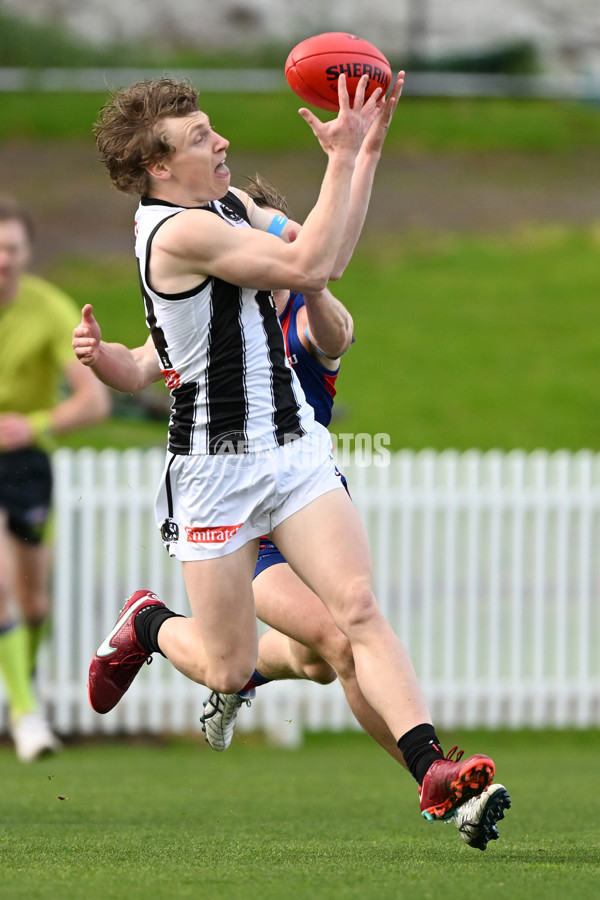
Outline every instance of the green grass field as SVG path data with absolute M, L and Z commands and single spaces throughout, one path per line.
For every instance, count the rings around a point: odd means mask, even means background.
M 598 148 L 600 144 L 600 117 L 597 106 L 583 103 L 528 99 L 444 98 L 417 98 L 409 96 L 410 73 L 407 74 L 407 97 L 402 98 L 402 126 L 392 128 L 386 142 L 386 153 L 400 148 L 414 152 L 449 150 L 455 152 L 541 151 L 547 153 L 568 153 L 579 148 Z M 225 135 L 240 149 L 277 153 L 288 150 L 314 149 L 314 137 L 296 111 L 303 103 L 287 90 L 271 94 L 203 93 L 200 73 L 195 82 L 200 91 L 200 101 L 216 130 Z M 58 138 L 91 139 L 92 127 L 100 108 L 108 97 L 108 93 L 25 93 L 0 93 L 0 140 L 9 138 L 48 139 Z M 321 118 L 330 118 L 331 114 L 320 111 Z M 111 86 L 109 69 L 106 83 Z
M 468 752 L 482 749 L 495 757 L 498 777 L 511 791 L 513 806 L 499 826 L 501 837 L 483 853 L 466 847 L 453 825 L 429 824 L 419 817 L 415 784 L 412 779 L 362 734 L 310 735 L 300 751 L 287 751 L 266 747 L 259 737 L 238 735 L 227 754 L 214 754 L 198 737 L 147 743 L 73 744 L 57 757 L 22 766 L 7 745 L 0 748 L 3 779 L 0 848 L 2 863 L 0 898 L 60 898 L 64 900 L 114 900 L 142 898 L 236 900 L 258 897 L 268 900 L 343 900 L 349 898 L 388 900 L 444 897 L 459 900 L 506 896 L 518 900 L 595 897 L 600 871 L 598 732 L 501 732 L 452 735 Z

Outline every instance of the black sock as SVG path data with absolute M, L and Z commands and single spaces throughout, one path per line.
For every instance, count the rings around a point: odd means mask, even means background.
M 444 756 L 441 745 L 434 728 L 431 724 L 425 723 L 415 727 L 403 735 L 398 742 L 398 746 L 411 773 L 420 786 L 424 777 L 431 764 Z
M 149 653 L 157 652 L 164 656 L 158 645 L 158 632 L 164 621 L 169 618 L 182 616 L 162 606 L 151 605 L 140 609 L 135 616 L 134 625 L 136 636 L 141 645 Z

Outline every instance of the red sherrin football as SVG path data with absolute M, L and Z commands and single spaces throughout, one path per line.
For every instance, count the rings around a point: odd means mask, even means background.
M 371 43 L 353 34 L 340 32 L 318 34 L 303 41 L 293 48 L 288 57 L 285 66 L 286 79 L 294 92 L 307 103 L 325 110 L 338 110 L 338 78 L 341 73 L 345 73 L 349 95 L 352 100 L 361 75 L 366 74 L 370 77 L 366 92 L 367 98 L 378 86 L 386 93 L 391 83 L 391 67 L 385 56 Z

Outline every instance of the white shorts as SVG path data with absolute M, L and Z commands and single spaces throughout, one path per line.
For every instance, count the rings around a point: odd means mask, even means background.
M 251 540 L 270 533 L 277 525 L 321 495 L 343 486 L 332 455 L 331 437 L 324 427 L 315 423 L 314 431 L 283 446 L 254 453 L 234 455 L 176 455 L 168 453 L 155 504 L 156 520 L 165 546 L 170 554 L 183 561 L 217 558 L 232 552 Z

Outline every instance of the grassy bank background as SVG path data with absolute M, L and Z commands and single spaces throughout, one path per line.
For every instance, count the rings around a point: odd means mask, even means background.
M 343 279 L 332 287 L 355 317 L 357 342 L 343 362 L 334 432 L 388 432 L 392 448 L 600 448 L 600 401 L 598 397 L 598 342 L 600 321 L 597 294 L 600 223 L 593 200 L 600 143 L 600 110 L 591 104 L 527 100 L 440 100 L 404 98 L 388 138 L 363 238 Z M 129 229 L 131 202 L 114 192 L 95 157 L 91 126 L 107 94 L 48 94 L 0 95 L 0 146 L 38 178 L 54 148 L 74 155 L 79 167 L 61 189 L 54 169 L 49 185 L 55 218 L 80 188 L 89 171 L 94 180 L 86 204 L 100 203 L 99 233 L 109 234 L 115 228 L 103 205 L 109 200 Z M 201 101 L 216 128 L 231 140 L 230 158 L 235 183 L 254 168 L 269 176 L 290 196 L 295 214 L 302 218 L 315 198 L 325 161 L 308 128 L 297 114 L 298 102 L 288 93 L 269 95 L 202 94 Z M 118 252 L 98 250 L 91 235 L 89 252 L 64 241 L 42 271 L 81 302 L 92 301 L 107 339 L 133 344 L 145 341 L 146 333 L 129 235 Z M 64 440 L 71 445 L 117 446 L 163 444 L 166 420 L 151 421 L 134 400 L 119 397 L 112 422 Z M 429 165 L 441 184 L 460 181 L 448 199 L 426 181 Z M 528 215 L 532 200 L 541 206 Z

